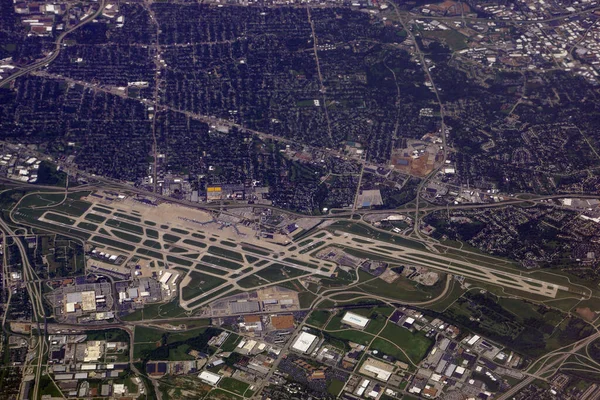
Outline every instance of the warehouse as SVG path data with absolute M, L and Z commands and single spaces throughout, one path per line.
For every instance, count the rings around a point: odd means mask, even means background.
M 259 302 L 255 301 L 237 301 L 229 303 L 230 309 L 232 314 L 251 313 L 260 311 L 260 307 Z
M 306 332 L 302 332 L 297 338 L 291 347 L 295 350 L 302 353 L 308 353 L 313 345 L 318 338 L 314 335 Z
M 359 329 L 364 329 L 370 320 L 369 319 L 354 313 L 350 312 L 346 312 L 346 313 L 342 319 L 342 323 L 346 324 Z
M 220 381 L 221 377 L 220 375 L 207 371 L 203 371 L 198 375 L 199 379 L 208 384 L 214 386 Z

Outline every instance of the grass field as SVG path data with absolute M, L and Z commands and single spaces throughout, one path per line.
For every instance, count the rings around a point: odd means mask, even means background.
M 306 322 L 311 325 L 321 328 L 327 321 L 330 316 L 330 312 L 323 310 L 314 310 L 309 316 Z
M 185 239 L 184 238 L 183 243 L 201 248 L 205 248 L 208 246 L 204 243 L 189 239 Z
M 105 214 L 112 214 L 112 211 L 102 207 L 94 206 L 96 207 L 92 207 L 92 210 L 98 212 Z
M 129 220 L 133 222 L 141 223 L 142 222 L 140 218 L 127 214 L 120 212 L 116 212 L 115 211 L 114 216 L 121 218 L 123 218 Z
M 81 222 L 77 224 L 77 227 L 93 232 L 98 228 L 98 225 L 92 223 L 86 222 Z
M 154 229 L 146 228 L 146 234 L 148 238 L 156 239 L 160 238 L 159 237 L 158 231 Z
M 251 288 L 263 286 L 269 283 L 255 275 L 250 275 L 238 281 L 239 286 L 246 289 Z
M 370 342 L 373 337 L 373 335 L 359 331 L 349 329 L 351 330 L 345 330 L 337 332 L 328 332 L 329 336 L 347 341 L 350 341 L 361 344 L 366 345 Z
M 133 235 L 129 233 L 121 231 L 115 229 L 111 229 L 111 233 L 115 235 L 117 237 L 124 240 L 135 243 L 140 243 L 143 239 L 139 236 Z
M 181 237 L 166 233 L 164 234 L 163 235 L 163 239 L 165 242 L 174 243 L 178 242 L 180 239 L 181 241 Z
M 462 50 L 468 47 L 467 43 L 468 39 L 466 36 L 452 29 L 447 30 L 425 31 L 420 32 L 423 36 L 427 38 L 440 40 L 447 44 L 453 51 L 457 51 Z
M 412 302 L 429 300 L 438 296 L 443 292 L 445 285 L 445 275 L 440 273 L 440 280 L 433 286 L 424 286 L 401 276 L 392 283 L 388 283 L 381 279 L 376 279 L 360 284 L 356 288 L 366 293 L 370 293 L 395 299 Z M 373 277 L 360 269 L 359 276 L 361 280 L 365 281 Z
M 343 389 L 345 382 L 335 379 L 333 379 L 329 381 L 327 385 L 327 392 L 334 396 L 338 396 L 342 389 Z
M 217 298 L 233 288 L 233 285 L 227 285 L 221 289 L 214 292 L 196 301 L 189 304 L 188 306 L 191 308 L 195 307 L 210 300 L 213 300 Z
M 215 255 L 226 258 L 234 260 L 234 261 L 243 262 L 243 258 L 241 254 L 239 252 L 230 250 L 215 246 L 211 246 L 208 248 L 208 252 Z
M 404 350 L 414 363 L 421 361 L 425 356 L 432 345 L 433 341 L 425 336 L 423 333 L 419 332 L 412 333 L 408 330 L 389 322 L 382 332 L 380 336 L 389 340 Z
M 389 355 L 399 360 L 410 364 L 410 361 L 406 355 L 397 347 L 393 344 L 387 341 L 380 338 L 376 338 L 373 342 L 370 347 L 371 350 L 378 350 L 379 355 Z
M 98 236 L 95 236 L 90 239 L 94 242 L 114 247 L 127 251 L 132 251 L 136 248 L 133 245 L 127 244 L 114 240 Z
M 166 257 L 168 262 L 174 263 L 176 264 L 185 266 L 190 267 L 193 265 L 193 262 L 188 260 L 182 259 L 174 256 L 168 255 Z
M 286 266 L 276 263 L 270 265 L 262 270 L 255 274 L 270 282 L 275 282 L 286 279 L 299 277 L 307 274 L 307 272 Z
M 74 219 L 67 217 L 63 215 L 57 214 L 50 212 L 48 212 L 43 216 L 47 219 L 51 221 L 58 222 L 64 224 L 70 225 L 74 225 L 75 221 Z
M 239 400 L 243 399 L 243 397 L 232 394 L 221 389 L 213 389 L 213 390 L 209 392 L 207 396 L 203 399 L 210 400 Z
M 383 232 L 377 231 L 363 224 L 343 221 L 336 222 L 328 226 L 327 229 L 332 232 L 338 230 L 361 236 L 378 240 L 414 249 L 427 251 L 427 248 L 419 242 L 408 239 Z
M 163 304 L 153 304 L 147 305 L 141 310 L 137 310 L 133 313 L 121 317 L 122 320 L 127 321 L 154 320 L 153 319 L 185 317 L 187 315 L 184 309 L 179 306 L 178 298 L 169 303 Z
M 182 288 L 182 298 L 185 300 L 189 300 L 226 282 L 227 280 L 200 273 L 196 271 L 191 271 L 190 276 L 191 280 L 188 285 Z
M 241 341 L 242 337 L 236 334 L 232 333 L 227 337 L 225 341 L 221 346 L 221 350 L 228 352 L 232 351 L 236 348 L 237 344 Z
M 95 223 L 103 223 L 106 219 L 105 217 L 95 214 L 93 214 L 89 213 L 85 215 L 84 219 Z
M 242 268 L 242 265 L 235 262 L 216 257 L 209 255 L 204 255 L 201 260 L 205 262 L 217 265 L 225 268 L 237 270 Z
M 222 276 L 227 275 L 228 272 L 208 266 L 204 264 L 200 263 L 197 263 L 195 267 L 196 270 L 207 272 L 217 275 L 221 275 Z
M 137 253 L 140 254 L 154 258 L 160 260 L 164 259 L 163 258 L 162 254 L 151 250 L 145 249 L 139 249 L 138 248 Z
M 223 377 L 219 383 L 219 387 L 229 391 L 243 396 L 250 384 L 228 377 Z
M 111 219 L 110 219 L 106 221 L 105 225 L 110 226 L 108 227 L 118 228 L 135 234 L 139 234 L 139 235 L 143 234 L 143 228 L 137 225 L 132 224 L 127 222 Z
M 264 251 L 256 248 L 257 247 L 251 246 L 253 247 L 247 246 L 242 246 L 242 250 L 264 256 L 267 256 L 271 253 L 265 249 Z
M 143 242 L 144 247 L 145 246 L 150 247 L 157 249 L 161 249 L 162 248 L 160 243 L 156 241 L 149 239 L 148 239 Z

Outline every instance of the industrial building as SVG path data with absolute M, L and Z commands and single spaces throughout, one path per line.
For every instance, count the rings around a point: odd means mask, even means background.
M 293 344 L 292 349 L 302 353 L 309 353 L 317 339 L 317 336 L 314 335 L 307 332 L 302 332 L 297 338 Z
M 260 306 L 259 302 L 255 301 L 234 301 L 229 303 L 229 308 L 230 306 L 231 313 L 236 314 L 248 313 L 259 312 L 260 310 Z
M 199 379 L 206 383 L 210 385 L 215 386 L 217 385 L 221 378 L 221 376 L 217 374 L 207 371 L 203 371 L 198 375 Z
M 342 323 L 346 324 L 359 329 L 364 329 L 370 320 L 367 318 L 351 312 L 346 312 L 346 313 L 342 319 Z
M 373 358 L 368 358 L 365 362 L 360 368 L 359 372 L 363 374 L 374 378 L 384 382 L 387 382 L 390 378 L 394 369 L 394 367 L 388 364 Z

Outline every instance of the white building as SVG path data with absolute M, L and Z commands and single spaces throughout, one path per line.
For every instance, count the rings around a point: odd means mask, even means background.
M 220 381 L 221 377 L 220 375 L 207 371 L 203 371 L 198 375 L 199 379 L 208 384 L 214 386 L 216 386 L 219 381 Z
M 370 320 L 367 318 L 351 312 L 346 312 L 346 313 L 342 319 L 343 323 L 360 329 L 364 329 Z
M 313 344 L 318 338 L 314 335 L 306 332 L 302 332 L 297 338 L 291 347 L 295 350 L 302 353 L 307 353 L 310 349 Z

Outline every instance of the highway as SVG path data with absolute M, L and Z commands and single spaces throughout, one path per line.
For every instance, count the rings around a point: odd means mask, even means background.
M 98 17 L 104 9 L 106 0 L 100 0 L 97 10 L 93 13 L 82 20 L 76 25 L 61 33 L 57 38 L 55 42 L 55 49 L 44 58 L 29 65 L 12 74 L 0 81 L 0 87 L 1 87 L 10 83 L 19 77 L 46 66 L 56 59 L 59 55 L 63 45 L 63 41 L 67 35 L 78 29 Z

